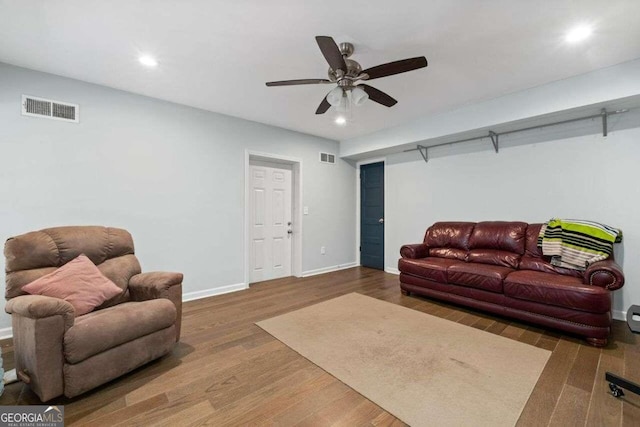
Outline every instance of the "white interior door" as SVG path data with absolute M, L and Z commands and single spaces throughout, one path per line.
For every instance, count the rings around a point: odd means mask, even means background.
M 250 283 L 284 277 L 291 276 L 291 261 L 292 241 L 291 237 L 292 223 L 292 174 L 291 170 L 263 166 L 251 165 L 250 170 L 251 189 L 250 202 Z

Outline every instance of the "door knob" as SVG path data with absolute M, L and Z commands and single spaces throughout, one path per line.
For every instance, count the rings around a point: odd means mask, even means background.
M 381 218 L 377 221 L 381 224 L 384 223 L 384 218 Z
M 288 230 L 287 231 L 288 234 L 292 234 L 294 232 L 290 229 Z

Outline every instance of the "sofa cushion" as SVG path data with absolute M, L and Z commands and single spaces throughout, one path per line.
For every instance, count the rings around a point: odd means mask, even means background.
M 446 258 L 450 259 L 455 260 L 465 261 L 467 257 L 467 251 L 462 249 L 450 248 L 429 248 L 429 256 L 433 257 Z
M 36 295 L 43 295 L 61 299 L 67 301 L 74 307 L 76 316 L 80 316 L 89 312 L 106 301 L 122 294 L 123 290 L 102 274 L 89 258 L 84 255 L 81 255 L 54 271 L 41 277 L 22 287 L 23 291 Z
M 442 283 L 447 283 L 447 270 L 451 265 L 458 264 L 464 264 L 463 262 L 452 259 L 432 257 L 417 259 L 400 259 L 399 261 L 398 268 L 402 273 L 409 274 Z
M 491 264 L 500 266 L 509 267 L 514 269 L 518 268 L 520 257 L 520 255 L 512 252 L 492 249 L 473 249 L 469 251 L 466 261 L 487 264 Z
M 526 256 L 523 256 L 520 261 L 519 268 L 521 270 L 530 270 L 571 276 L 579 278 L 583 282 L 584 275 L 582 271 L 555 266 L 543 258 Z
M 519 270 L 531 270 L 550 273 L 555 273 L 563 275 L 568 275 L 576 277 L 583 278 L 583 273 L 578 270 L 564 268 L 554 266 L 547 260 L 551 259 L 542 255 L 541 249 L 537 246 L 539 233 L 543 224 L 538 223 L 534 224 L 529 224 L 527 228 L 526 237 L 525 252 L 520 261 Z
M 502 293 L 503 289 L 503 280 L 511 273 L 515 271 L 511 268 L 485 264 L 475 263 L 457 263 L 450 266 L 447 271 L 448 282 L 458 285 L 472 287 L 498 293 Z
M 534 224 L 529 224 L 527 228 L 526 234 L 525 253 L 526 256 L 537 257 L 542 257 L 542 253 L 539 247 L 537 246 L 539 233 L 543 224 L 536 223 Z
M 469 239 L 469 249 L 492 249 L 512 252 L 518 254 L 524 254 L 527 224 L 523 222 L 514 222 L 492 221 L 490 222 L 481 222 L 477 223 L 473 230 Z
M 594 313 L 604 313 L 611 310 L 611 301 L 609 291 L 600 287 L 584 285 L 581 279 L 575 277 L 543 272 L 523 270 L 511 273 L 504 281 L 504 292 L 506 296 L 514 298 Z
M 176 310 L 174 305 L 169 299 L 157 299 L 140 302 L 128 302 L 87 314 L 76 319 L 75 324 L 66 333 L 64 337 L 64 354 L 68 363 L 78 363 L 92 356 L 114 347 L 173 325 L 176 320 Z
M 116 297 L 106 301 L 98 307 L 99 310 L 131 300 L 128 287 L 131 277 L 141 273 L 141 267 L 135 255 L 129 254 L 109 259 L 97 266 L 100 271 L 103 274 L 123 290 L 122 294 Z
M 108 259 L 134 253 L 133 241 L 131 236 L 126 230 L 115 228 L 95 226 L 68 226 L 44 229 L 9 238 L 5 244 L 6 272 L 46 267 L 60 267 L 83 253 L 97 265 Z
M 468 248 L 469 238 L 474 228 L 475 223 L 469 222 L 438 222 L 434 224 L 427 230 L 424 241 L 430 248 L 451 248 L 460 249 L 466 251 Z
M 64 265 L 81 254 L 85 255 L 96 265 L 101 269 L 103 274 L 121 288 L 126 288 L 117 280 L 124 275 L 118 269 L 108 265 L 103 269 L 102 264 L 113 259 L 129 255 L 133 257 L 134 250 L 132 236 L 125 230 L 116 228 L 93 226 L 70 226 L 50 228 L 9 238 L 5 243 L 6 273 L 6 284 L 5 291 L 6 298 L 12 298 L 26 293 L 21 287 L 34 280 Z M 139 264 L 137 270 L 133 274 L 140 273 Z M 123 299 L 117 297 L 118 302 Z

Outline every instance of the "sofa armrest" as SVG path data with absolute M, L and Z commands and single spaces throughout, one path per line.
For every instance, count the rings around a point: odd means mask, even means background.
M 37 295 L 26 295 L 12 298 L 8 302 L 5 309 L 12 317 L 13 339 L 16 371 L 19 378 L 30 384 L 31 388 L 43 402 L 63 394 L 64 390 L 63 368 L 64 364 L 63 344 L 65 333 L 73 325 L 75 317 L 75 310 L 71 304 L 61 299 Z
M 406 258 L 415 259 L 428 257 L 428 246 L 423 243 L 418 244 L 413 244 L 403 245 L 400 250 L 400 255 L 401 253 L 402 258 Z
M 75 317 L 75 310 L 71 304 L 64 300 L 57 298 L 40 295 L 24 295 L 10 299 L 6 305 L 5 310 L 8 314 L 17 315 L 32 319 L 40 319 L 58 315 L 62 317 L 65 331 L 73 326 Z
M 173 302 L 176 309 L 177 316 L 176 321 L 176 341 L 179 341 L 181 329 L 182 303 L 182 288 L 183 274 L 171 272 L 150 272 L 139 274 L 132 276 L 129 282 L 129 289 L 132 300 L 137 301 L 141 301 L 160 298 L 166 298 Z
M 620 288 L 624 285 L 624 275 L 619 265 L 614 261 L 608 258 L 607 260 L 599 261 L 592 264 L 586 269 L 584 276 L 584 283 L 605 288 L 609 290 L 616 290 Z
M 171 287 L 181 285 L 183 278 L 183 274 L 170 272 L 149 272 L 135 275 L 130 278 L 129 285 L 129 289 L 131 296 L 134 301 L 141 301 L 162 298 L 168 298 L 168 292 Z

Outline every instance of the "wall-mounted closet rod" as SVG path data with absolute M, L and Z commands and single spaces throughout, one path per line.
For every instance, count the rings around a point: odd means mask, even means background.
M 625 109 L 608 112 L 604 109 L 602 109 L 601 113 L 593 115 L 559 121 L 501 132 L 489 131 L 488 135 L 484 135 L 480 136 L 425 146 L 418 144 L 416 148 L 404 150 L 406 152 L 419 151 L 426 163 L 428 160 L 428 149 L 432 148 L 461 143 L 490 138 L 497 154 L 499 147 L 498 142 L 500 136 L 526 131 L 575 122 L 599 118 L 602 120 L 602 133 L 605 138 L 608 134 L 608 124 L 607 117 L 613 115 L 624 113 L 629 109 Z

